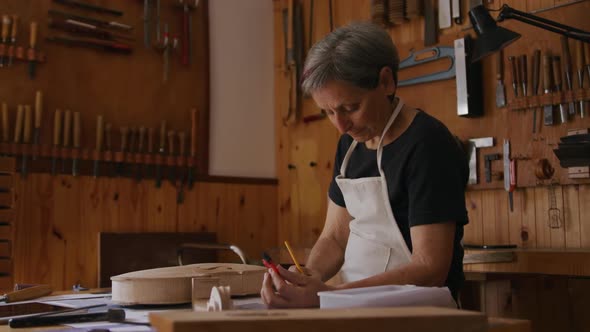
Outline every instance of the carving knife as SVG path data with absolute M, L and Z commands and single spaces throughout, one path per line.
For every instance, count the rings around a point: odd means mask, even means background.
M 532 65 L 532 83 L 531 92 L 534 96 L 538 95 L 539 82 L 540 72 L 540 50 L 536 49 L 533 54 Z M 537 117 L 537 110 L 535 107 L 533 110 L 533 119 L 532 130 L 533 134 L 536 133 Z
M 42 117 L 43 105 L 43 96 L 41 91 L 36 91 L 35 106 L 34 129 L 33 141 L 35 146 L 39 146 L 40 140 L 40 133 Z M 37 160 L 37 154 L 33 154 L 32 160 Z
M 126 127 L 121 127 L 120 129 L 121 141 L 121 146 L 122 160 L 117 163 L 116 170 L 116 175 L 119 176 L 123 176 L 125 161 L 125 153 L 127 149 L 127 142 L 129 131 L 130 130 Z
M 171 130 L 172 131 L 168 131 L 168 138 L 169 156 L 173 156 L 171 157 L 177 156 L 175 155 L 174 144 L 174 140 L 176 135 L 175 131 Z M 172 165 L 169 165 L 169 180 L 173 186 L 176 186 L 176 166 Z
M 144 126 L 140 126 L 138 130 L 138 144 L 137 153 L 142 154 L 144 151 L 144 141 L 146 128 Z M 137 182 L 140 182 L 142 178 L 142 165 L 139 163 L 136 164 L 135 174 L 135 178 Z
M 78 176 L 78 168 L 79 158 L 77 154 L 80 152 L 80 145 L 81 125 L 80 112 L 74 112 L 73 117 L 74 122 L 73 133 L 73 146 L 75 150 L 76 156 L 72 160 L 72 176 Z
M 520 76 L 519 74 L 520 81 L 522 88 L 522 96 L 526 96 L 528 95 L 527 88 L 527 76 L 528 78 L 527 68 L 528 64 L 527 63 L 527 58 L 526 54 L 522 54 L 524 55 L 519 56 L 519 62 Z
M 517 83 L 518 77 L 517 62 L 514 56 L 509 56 L 508 59 L 511 65 L 511 73 L 512 85 L 514 93 L 515 98 L 518 97 L 518 85 Z
M 197 111 L 194 107 L 191 111 L 191 126 L 190 157 L 194 160 L 196 153 L 196 146 L 197 142 L 196 131 L 196 123 Z M 195 165 L 189 165 L 188 170 L 187 188 L 192 189 L 195 180 L 194 171 Z
M 571 56 L 568 39 L 566 36 L 562 36 L 561 39 L 562 52 L 563 64 L 563 71 L 565 75 L 565 83 L 567 90 L 571 91 L 573 88 L 572 71 Z M 569 105 L 569 116 L 575 116 L 576 113 L 574 101 L 570 101 L 568 107 Z
M 55 110 L 54 117 L 53 140 L 53 144 L 54 150 L 52 154 L 51 172 L 54 176 L 57 172 L 57 162 L 59 151 L 59 149 L 61 138 L 62 112 L 58 109 Z
M 63 131 L 64 129 L 63 138 L 63 147 L 67 149 L 70 147 L 71 127 L 72 115 L 70 110 L 66 110 L 64 114 L 64 120 Z M 65 156 L 62 160 L 62 173 L 65 173 L 65 167 L 66 161 Z
M 23 144 L 28 145 L 31 143 L 31 134 L 32 114 L 31 105 L 24 105 L 24 111 L 23 136 Z M 26 178 L 28 171 L 27 165 L 28 157 L 27 152 L 23 151 L 22 154 L 21 177 Z
M 29 76 L 31 79 L 35 77 L 36 67 L 35 51 L 37 38 L 37 22 L 31 22 L 30 25 L 30 34 L 28 55 L 29 63 Z
M 496 105 L 498 108 L 505 107 L 506 105 L 505 92 L 505 88 L 503 82 L 503 65 L 502 67 L 503 56 L 502 51 L 497 53 L 496 60 L 497 60 L 496 65 L 496 77 L 497 81 L 496 90 Z
M 585 65 L 584 46 L 582 41 L 576 41 L 576 68 L 579 88 L 582 89 L 584 88 L 584 69 Z M 580 118 L 586 118 L 586 105 L 584 100 L 579 100 Z
M 185 180 L 184 171 L 183 169 L 180 170 L 179 181 L 179 185 L 177 195 L 177 202 L 178 204 L 182 204 L 184 200 L 184 188 L 183 190 Z M 185 147 L 185 143 L 186 137 L 185 132 L 181 131 L 178 133 L 179 147 L 179 156 L 184 157 L 186 152 Z
M 165 153 L 166 133 L 166 121 L 162 121 L 160 128 L 160 133 L 159 140 L 160 138 L 158 153 L 163 157 Z M 156 179 L 155 184 L 157 188 L 161 188 L 162 176 L 162 166 L 159 162 L 156 166 Z
M 546 53 L 543 57 L 543 64 L 542 62 L 543 70 L 543 80 L 544 94 L 547 95 L 552 93 L 551 87 L 552 85 L 551 56 Z M 543 113 L 544 125 L 548 126 L 554 124 L 553 111 L 553 105 L 545 105 L 543 108 Z
M 553 75 L 555 91 L 560 92 L 562 91 L 562 87 L 561 66 L 561 60 L 559 56 L 554 56 L 552 64 L 553 71 Z M 559 106 L 561 123 L 566 123 L 568 120 L 568 112 L 564 103 L 560 103 Z
M 94 178 L 97 178 L 99 174 L 100 153 L 102 150 L 103 141 L 104 133 L 103 122 L 103 118 L 102 114 L 97 116 L 96 127 L 96 145 L 95 149 L 96 153 L 96 158 L 94 161 L 93 174 Z

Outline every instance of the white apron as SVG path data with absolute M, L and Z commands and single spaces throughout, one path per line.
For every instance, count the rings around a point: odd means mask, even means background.
M 353 179 L 349 179 L 344 176 L 351 155 L 358 143 L 355 139 L 346 154 L 340 169 L 340 175 L 336 176 L 336 181 L 342 193 L 349 214 L 354 218 L 350 223 L 350 232 L 345 254 L 345 260 L 341 270 L 341 275 L 344 282 L 350 282 L 366 278 L 393 269 L 402 264 L 409 262 L 411 254 L 397 225 L 389 200 L 386 180 L 381 164 L 381 159 L 383 150 L 382 143 L 385 134 L 388 130 L 404 105 L 403 101 L 397 97 L 398 103 L 389 119 L 379 140 L 377 151 L 377 165 L 381 176 Z

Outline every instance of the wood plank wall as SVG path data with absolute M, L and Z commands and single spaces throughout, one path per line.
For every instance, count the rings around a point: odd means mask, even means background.
M 502 188 L 501 162 L 493 166 L 493 181 L 489 184 L 483 183 L 469 188 L 465 199 L 471 223 L 465 229 L 464 243 L 481 244 L 516 244 L 521 247 L 534 248 L 590 248 L 590 186 L 586 180 L 576 181 L 567 178 L 566 170 L 559 168 L 557 160 L 551 151 L 560 136 L 564 136 L 569 128 L 590 128 L 590 120 L 577 118 L 565 126 L 542 127 L 537 135 L 532 135 L 532 112 L 510 112 L 504 109 L 495 109 L 494 90 L 495 84 L 493 59 L 485 59 L 483 64 L 484 86 L 484 116 L 476 119 L 461 118 L 456 115 L 455 82 L 452 80 L 399 89 L 399 94 L 408 104 L 421 108 L 441 120 L 461 139 L 492 136 L 500 143 L 484 153 L 502 153 L 501 141 L 504 137 L 512 140 L 512 156 L 518 158 L 518 188 L 514 194 L 514 211 L 509 211 L 507 194 Z M 281 11 L 288 3 L 284 0 L 275 0 L 275 102 L 277 113 L 277 172 L 279 180 L 278 217 L 278 243 L 286 239 L 301 247 L 312 247 L 323 228 L 327 201 L 326 192 L 331 179 L 335 148 L 339 135 L 327 119 L 305 124 L 300 121 L 294 125 L 285 126 L 280 119 L 288 110 L 289 77 L 284 66 L 284 45 Z M 534 331 L 588 331 L 588 323 L 581 308 L 587 303 L 590 280 L 581 278 L 534 276 L 506 276 L 507 280 L 485 282 L 482 289 L 477 284 L 469 285 L 465 291 L 473 291 L 483 301 L 484 306 L 475 305 L 470 308 L 486 310 L 490 315 L 533 319 Z M 524 35 L 504 51 L 504 57 L 526 53 L 530 61 L 533 49 L 538 48 L 560 54 L 559 36 L 516 22 L 507 21 L 503 25 Z M 423 19 L 416 19 L 388 29 L 403 58 L 408 55 L 411 49 L 419 50 L 423 48 Z M 354 21 L 370 19 L 370 0 L 338 0 L 332 1 L 335 27 Z M 539 15 L 584 29 L 590 29 L 586 13 L 590 11 L 590 0 L 551 10 Z M 566 4 L 570 1 L 540 0 L 494 0 L 485 2 L 491 8 L 498 8 L 505 3 L 524 12 Z M 316 0 L 313 21 L 313 43 L 329 32 L 328 0 Z M 534 178 L 533 165 L 539 158 L 548 158 L 556 169 L 556 177 L 550 182 L 539 182 Z M 464 16 L 465 25 L 453 27 L 442 32 L 439 39 L 441 45 L 453 45 L 451 41 L 473 31 L 466 28 L 470 21 Z M 553 187 L 561 219 L 560 228 L 549 228 L 549 196 Z M 310 98 L 302 98 L 301 116 L 318 114 L 319 110 Z M 304 36 L 308 36 L 310 1 L 302 0 L 305 29 Z M 514 98 L 509 83 L 508 64 L 505 59 L 505 83 L 509 102 Z M 479 153 L 479 179 L 484 178 L 483 153 Z
M 276 184 L 250 184 L 211 182 L 198 182 L 192 190 L 186 192 L 185 201 L 180 205 L 176 203 L 176 189 L 166 181 L 160 189 L 155 188 L 152 182 L 144 181 L 140 183 L 126 179 L 59 176 L 54 177 L 43 174 L 32 174 L 24 181 L 15 175 L 16 215 L 13 237 L 14 282 L 25 283 L 49 283 L 56 289 L 71 289 L 72 285 L 79 283 L 87 287 L 97 287 L 98 251 L 98 232 L 184 232 L 207 231 L 216 233 L 219 242 L 236 244 L 245 251 L 249 258 L 257 259 L 262 251 L 275 246 L 277 190 Z

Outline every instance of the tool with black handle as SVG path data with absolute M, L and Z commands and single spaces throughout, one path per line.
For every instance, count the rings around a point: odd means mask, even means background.
M 553 56 L 552 62 L 553 76 L 554 84 L 554 88 L 556 92 L 562 92 L 562 85 L 561 64 L 561 60 L 559 56 Z M 568 122 L 568 111 L 564 103 L 560 103 L 559 106 L 560 116 L 560 120 L 562 124 Z
M 171 158 L 172 160 L 176 156 L 174 147 L 174 142 L 176 134 L 175 131 L 172 130 L 167 132 L 168 142 L 169 156 L 173 158 Z M 176 186 L 177 172 L 176 168 L 178 168 L 174 165 L 169 165 L 169 172 L 168 176 L 170 183 L 174 186 Z
M 197 111 L 194 107 L 191 111 L 191 123 L 190 152 L 190 156 L 193 161 L 196 156 L 196 146 L 197 142 L 196 131 L 196 125 Z M 195 169 L 194 171 L 195 166 L 189 163 L 187 178 L 187 186 L 189 190 L 193 188 L 194 183 L 195 179 Z
M 43 104 L 43 95 L 41 91 L 36 91 L 35 106 L 34 126 L 33 141 L 34 147 L 38 147 L 40 143 L 40 133 L 42 120 Z M 32 158 L 32 160 L 37 160 L 37 154 L 35 153 Z
M 502 64 L 503 60 L 503 52 L 499 51 L 496 56 L 496 77 L 497 81 L 496 90 L 496 107 L 501 108 L 506 106 L 505 89 L 503 81 L 503 68 Z
M 531 94 L 536 97 L 538 94 L 540 71 L 540 58 L 541 54 L 539 49 L 536 49 L 533 54 L 532 63 L 532 81 Z M 533 107 L 533 114 L 532 133 L 535 134 L 537 125 L 537 109 Z
M 129 131 L 129 127 L 121 127 L 120 129 L 121 141 L 121 150 L 120 148 L 121 156 L 121 160 L 117 163 L 116 170 L 116 175 L 119 176 L 123 176 L 124 174 L 125 162 L 125 154 L 128 148 L 127 143 Z
M 185 175 L 185 171 L 181 168 L 179 178 L 179 182 L 177 194 L 177 202 L 178 204 L 182 204 L 184 200 L 184 183 L 186 179 Z M 179 157 L 185 157 L 186 150 L 185 148 L 186 140 L 186 136 L 185 132 L 181 131 L 178 133 L 179 147 Z
M 517 96 L 518 98 L 518 78 L 517 61 L 514 56 L 509 56 L 508 59 L 510 63 L 511 67 L 511 71 L 510 69 L 511 75 L 512 85 L 515 99 Z
M 104 137 L 105 151 L 107 151 L 112 154 L 110 155 L 112 156 L 113 149 L 112 142 L 112 124 L 110 123 L 106 123 L 105 126 Z M 114 168 L 115 168 L 114 163 L 111 158 L 111 161 L 106 165 L 109 166 L 108 177 L 112 177 L 115 172 Z
M 16 40 L 18 28 L 18 22 L 19 20 L 17 15 L 13 15 L 12 18 L 12 23 L 11 36 L 10 43 L 11 43 L 8 49 L 9 58 L 8 62 L 8 66 L 12 66 L 13 59 L 15 52 L 16 44 Z
M 146 129 L 144 126 L 140 126 L 138 130 L 138 146 L 137 153 L 142 154 L 144 153 L 144 149 L 145 133 Z M 135 174 L 135 178 L 138 183 L 142 180 L 142 165 L 139 163 L 136 164 Z
M 53 290 L 51 286 L 47 285 L 39 285 L 30 287 L 20 290 L 13 291 L 0 296 L 0 302 L 10 303 L 31 300 L 51 294 Z
M 72 128 L 72 113 L 70 110 L 66 110 L 64 114 L 63 133 L 63 147 L 67 152 L 70 147 L 70 143 Z M 66 156 L 62 157 L 62 171 L 61 169 L 62 174 L 66 174 Z
M 160 128 L 159 145 L 158 152 L 160 156 L 164 159 L 165 152 L 166 136 L 166 121 L 162 121 Z M 156 188 L 160 188 L 161 186 L 163 174 L 162 173 L 162 167 L 163 167 L 161 163 L 157 163 L 156 168 L 156 179 L 155 184 Z
M 582 41 L 576 41 L 576 69 L 578 81 L 578 85 L 580 89 L 584 89 L 584 73 L 585 63 L 584 46 Z M 583 99 L 578 102 L 580 113 L 581 118 L 586 118 L 586 103 Z M 590 76 L 589 79 L 590 81 Z
M 542 67 L 543 73 L 543 79 L 544 95 L 550 95 L 552 91 L 552 59 L 550 55 L 546 54 L 547 55 L 543 55 Z M 543 108 L 543 117 L 544 125 L 549 126 L 554 124 L 553 105 L 545 105 Z
M 57 172 L 57 163 L 61 138 L 62 114 L 61 110 L 57 109 L 54 114 L 53 138 L 53 147 L 51 167 L 51 174 L 56 176 Z
M 569 91 L 573 90 L 572 67 L 571 60 L 571 56 L 568 39 L 566 36 L 562 36 L 561 39 L 562 52 L 563 64 L 563 70 L 565 77 L 565 88 Z M 568 107 L 569 105 L 569 116 L 573 117 L 576 113 L 574 101 L 570 101 Z
M 81 144 L 80 145 L 81 133 L 81 125 L 80 112 L 74 112 L 73 117 L 74 122 L 73 135 L 73 145 L 74 149 L 73 153 L 74 155 L 72 159 L 72 176 L 78 176 L 79 162 L 79 156 Z
M 29 76 L 32 80 L 35 76 L 36 72 L 36 61 L 35 57 L 37 38 L 37 31 L 38 27 L 37 22 L 34 21 L 30 23 L 30 34 L 28 55 L 29 63 Z
M 96 123 L 96 137 L 95 156 L 93 170 L 93 175 L 95 179 L 99 176 L 100 158 L 100 154 L 102 150 L 103 140 L 104 136 L 103 119 L 103 115 L 98 115 Z
M 24 112 L 23 135 L 23 144 L 26 148 L 31 142 L 31 136 L 32 114 L 31 105 L 24 105 Z M 26 178 L 28 171 L 28 152 L 24 150 L 22 152 L 21 177 Z

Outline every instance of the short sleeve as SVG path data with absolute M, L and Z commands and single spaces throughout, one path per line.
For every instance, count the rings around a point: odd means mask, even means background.
M 342 207 L 346 207 L 346 205 L 341 191 L 338 185 L 335 180 L 336 176 L 340 174 L 340 169 L 345 155 L 352 141 L 351 137 L 347 135 L 341 135 L 336 151 L 334 163 L 333 174 L 331 182 L 329 186 L 328 193 L 329 198 L 336 204 Z

